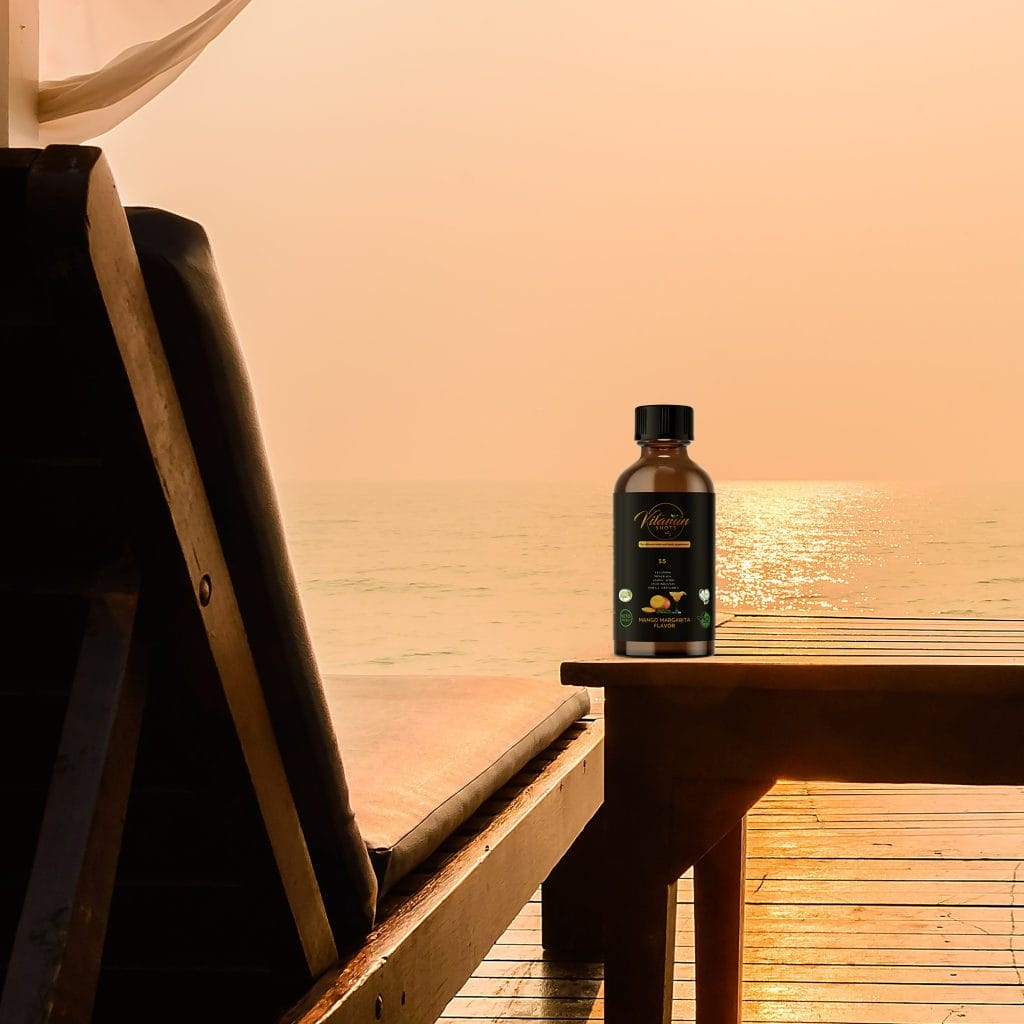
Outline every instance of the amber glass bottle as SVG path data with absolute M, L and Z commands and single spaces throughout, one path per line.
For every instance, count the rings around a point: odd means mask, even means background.
M 714 652 L 715 534 L 714 488 L 709 475 L 688 456 L 687 446 L 693 439 L 693 409 L 687 405 L 646 405 L 635 409 L 635 439 L 641 447 L 640 458 L 622 473 L 614 488 L 614 649 L 616 655 L 685 657 L 710 655 Z

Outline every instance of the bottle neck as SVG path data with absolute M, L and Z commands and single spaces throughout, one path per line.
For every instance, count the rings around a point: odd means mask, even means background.
M 641 449 L 641 458 L 667 458 L 685 455 L 689 441 L 674 439 L 657 439 L 638 442 Z

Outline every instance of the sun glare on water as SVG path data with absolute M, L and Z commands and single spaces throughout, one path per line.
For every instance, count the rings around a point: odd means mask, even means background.
M 900 550 L 902 538 L 893 535 L 881 508 L 889 498 L 888 493 L 859 484 L 819 482 L 787 482 L 732 485 L 719 494 L 719 524 L 718 553 L 719 599 L 721 608 L 767 611 L 834 611 L 851 605 L 847 589 L 850 579 L 882 553 L 891 554 Z

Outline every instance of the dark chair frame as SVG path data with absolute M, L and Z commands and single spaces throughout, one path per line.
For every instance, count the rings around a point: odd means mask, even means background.
M 51 147 L 45 151 L 7 151 L 7 167 L 32 166 L 37 206 L 42 195 L 55 240 L 85 224 L 88 264 L 71 266 L 101 297 L 174 536 L 174 542 L 244 762 L 305 964 L 310 987 L 284 1019 L 305 1024 L 390 1019 L 425 1024 L 434 1020 L 538 886 L 545 878 L 546 942 L 568 953 L 593 952 L 594 929 L 579 927 L 594 913 L 589 892 L 603 790 L 603 725 L 585 719 L 534 762 L 379 907 L 377 927 L 355 948 L 332 925 L 286 773 L 259 671 L 252 655 L 235 590 L 114 181 L 100 150 L 86 147 Z M 0 1024 L 91 1019 L 146 693 L 143 632 L 137 628 L 141 569 L 123 552 L 82 587 L 90 608 L 28 884 L 0 1004 Z

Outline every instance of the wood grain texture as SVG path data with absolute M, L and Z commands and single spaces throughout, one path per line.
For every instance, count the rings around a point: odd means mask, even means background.
M 736 615 L 719 626 L 717 656 L 700 659 L 607 659 L 562 665 L 563 681 L 605 688 L 608 729 L 607 810 L 612 836 L 631 835 L 644 856 L 619 837 L 609 848 L 610 870 L 616 881 L 608 895 L 607 1018 L 610 1024 L 664 1024 L 680 995 L 668 972 L 659 987 L 661 938 L 666 916 L 639 887 L 664 884 L 667 867 L 683 869 L 708 852 L 777 779 L 813 779 L 862 782 L 1003 784 L 1024 782 L 1024 747 L 1019 737 L 1024 710 L 1024 622 Z M 947 881 L 914 878 L 834 879 L 809 894 L 803 879 L 772 877 L 766 870 L 754 886 L 743 886 L 738 876 L 718 896 L 721 911 L 738 929 L 744 903 L 818 908 L 825 904 L 906 908 L 940 903 L 956 912 L 968 909 L 999 910 L 1006 883 L 988 877 L 959 879 L 956 895 L 947 895 Z M 733 958 L 713 953 L 717 943 L 697 932 L 699 1024 L 735 1024 L 739 986 Z M 751 818 L 751 831 L 791 830 L 819 817 L 804 800 L 785 807 L 767 806 Z M 934 828 L 941 820 L 929 806 L 895 809 L 876 802 L 843 827 L 861 829 L 902 812 L 907 827 Z M 992 807 L 972 823 L 976 837 L 1002 837 L 1014 826 L 1019 809 Z M 696 928 L 729 932 L 699 900 Z M 983 999 L 992 1004 L 1005 1002 L 1002 990 Z M 843 990 L 834 987 L 829 998 L 842 1002 Z
M 329 972 L 302 1002 L 282 1018 L 280 1024 L 341 1024 L 377 1020 L 400 1020 L 409 1024 L 430 1024 L 535 890 L 538 878 L 548 875 L 600 806 L 603 790 L 604 723 L 579 724 L 483 808 L 467 827 L 470 838 L 456 836 L 383 902 L 380 923 L 357 953 L 339 969 Z M 492 819 L 481 828 L 479 820 Z
M 799 1024 L 955 1024 L 1024 1024 L 1024 824 L 1005 832 L 1003 851 L 990 850 L 988 836 L 970 831 L 975 815 L 996 807 L 1024 810 L 1024 787 L 984 788 L 785 782 L 775 786 L 753 810 L 751 824 L 766 805 L 797 823 L 783 834 L 771 828 L 748 829 L 747 894 L 757 889 L 766 871 L 792 881 L 793 889 L 746 906 L 743 1021 L 790 1021 Z M 538 895 L 524 908 L 440 1019 L 443 1024 L 531 1021 L 537 1024 L 604 1020 L 603 964 L 551 958 L 541 948 L 542 907 Z M 691 879 L 681 881 L 673 982 L 672 1021 L 694 1021 Z M 942 885 L 923 902 L 899 906 L 876 902 L 877 882 L 906 877 L 916 864 Z M 965 884 L 979 877 L 999 882 L 991 906 L 963 906 Z M 849 848 L 850 828 L 870 813 L 883 818 L 871 833 L 880 842 L 861 858 L 860 838 Z M 916 801 L 935 811 L 946 808 L 940 820 L 923 834 L 901 820 Z M 828 891 L 836 878 L 861 885 L 839 901 Z
M 86 147 L 51 147 L 33 164 L 31 187 L 37 201 L 51 204 L 55 218 L 65 209 L 78 220 L 84 212 L 92 267 L 108 315 L 195 596 L 282 881 L 311 974 L 318 975 L 337 960 L 337 950 L 283 766 L 281 756 L 218 535 L 144 283 L 125 215 L 109 168 L 100 151 Z
M 1024 686 L 1024 620 L 929 619 L 827 616 L 783 616 L 736 614 L 716 626 L 716 655 L 705 659 L 648 659 L 608 658 L 585 662 L 568 662 L 562 665 L 562 682 L 591 686 L 697 685 L 727 689 L 738 686 L 750 688 L 797 689 L 811 685 L 819 689 L 863 689 L 893 692 L 1019 692 Z M 970 666 L 968 678 L 958 670 Z

